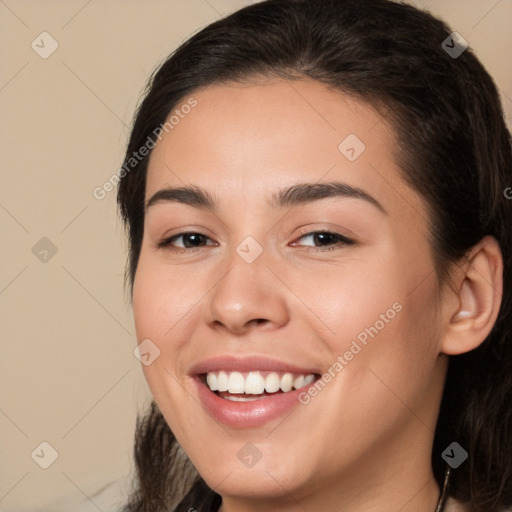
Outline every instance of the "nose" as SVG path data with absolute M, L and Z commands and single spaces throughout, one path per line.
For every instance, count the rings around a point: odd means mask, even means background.
M 226 272 L 208 296 L 209 303 L 206 309 L 206 320 L 213 329 L 224 329 L 235 335 L 242 335 L 253 329 L 271 330 L 284 326 L 289 320 L 289 312 L 287 290 L 276 276 L 275 267 L 272 272 L 268 266 L 264 253 L 251 263 L 245 261 L 233 250 L 233 256 L 229 259 Z

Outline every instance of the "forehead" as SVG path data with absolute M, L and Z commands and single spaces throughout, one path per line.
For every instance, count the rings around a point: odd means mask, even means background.
M 412 203 L 416 203 L 416 210 L 424 210 L 421 198 L 401 179 L 394 156 L 397 146 L 394 132 L 386 118 L 381 116 L 371 105 L 341 92 L 332 90 L 313 80 L 268 80 L 260 83 L 212 85 L 195 91 L 172 110 L 172 126 L 157 144 L 150 158 L 146 191 L 146 199 L 161 188 L 194 184 L 206 189 L 221 203 L 237 206 L 260 203 L 268 198 L 275 190 L 300 182 L 342 181 L 365 190 L 378 197 L 380 202 L 398 215 L 407 215 Z M 193 108 L 183 108 L 187 103 L 194 104 Z

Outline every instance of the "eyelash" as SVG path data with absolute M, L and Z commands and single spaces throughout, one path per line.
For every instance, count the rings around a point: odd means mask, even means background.
M 208 239 L 208 236 L 196 231 L 191 231 L 187 232 L 183 232 L 164 239 L 157 243 L 157 249 L 169 249 L 179 254 L 189 253 L 194 253 L 201 249 L 204 246 L 188 248 L 183 248 L 172 246 L 172 242 L 181 237 L 188 235 L 198 235 Z M 342 244 L 347 246 L 355 244 L 355 241 L 344 236 L 338 233 L 325 230 L 318 230 L 300 234 L 298 240 L 299 240 L 307 236 L 311 236 L 319 234 L 327 234 L 339 239 L 339 242 L 328 247 L 320 248 L 314 248 L 307 246 L 318 252 L 323 252 L 330 251 L 341 248 L 338 244 L 341 242 Z

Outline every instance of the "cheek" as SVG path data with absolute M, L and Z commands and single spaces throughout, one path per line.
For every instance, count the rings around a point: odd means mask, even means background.
M 144 337 L 159 340 L 167 339 L 171 340 L 176 339 L 173 333 L 181 328 L 180 321 L 184 319 L 201 297 L 201 291 L 194 283 L 194 279 L 183 275 L 178 267 L 163 265 L 146 254 L 143 248 L 134 281 L 133 294 L 133 306 L 135 326 L 139 342 Z
M 364 409 L 370 415 L 380 411 L 385 417 L 387 408 L 382 405 L 395 401 L 400 409 L 400 402 L 393 394 L 392 389 L 407 403 L 420 403 L 428 385 L 438 354 L 438 320 L 436 314 L 436 302 L 437 282 L 429 260 L 418 255 L 410 254 L 409 259 L 397 258 L 395 253 L 395 257 L 383 258 L 378 265 L 366 266 L 350 273 L 331 271 L 329 275 L 309 275 L 299 282 L 297 292 L 320 320 L 315 323 L 326 335 L 324 339 L 331 355 L 331 372 L 342 377 L 333 379 L 333 387 L 348 403 L 354 398 L 353 409 L 359 410 L 358 401 L 363 400 L 370 406 Z
M 294 293 L 301 301 L 293 300 L 295 316 L 301 322 L 305 321 L 321 333 L 325 333 L 333 352 L 338 353 L 349 348 L 350 341 L 376 322 L 382 323 L 379 316 L 386 313 L 400 297 L 394 274 L 390 269 L 389 261 L 383 258 L 379 260 L 374 259 L 370 264 L 365 253 L 359 252 L 356 256 L 345 259 L 341 262 L 328 262 L 309 271 L 289 273 L 286 281 Z M 389 315 L 395 316 L 392 309 Z
M 179 320 L 185 318 L 192 302 L 190 288 L 173 285 L 173 269 L 165 269 L 157 265 L 145 253 L 143 248 L 139 261 L 134 281 L 132 303 L 137 343 L 148 343 L 156 357 L 151 357 L 151 364 L 142 364 L 142 369 L 151 391 L 158 403 L 160 393 L 168 386 L 172 388 L 173 381 L 169 374 L 175 374 L 177 358 L 180 352 L 180 346 L 184 341 L 186 322 Z

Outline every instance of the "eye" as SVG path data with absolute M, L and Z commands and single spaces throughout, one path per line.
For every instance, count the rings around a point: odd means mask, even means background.
M 315 231 L 301 235 L 298 240 L 308 240 L 313 243 L 313 247 L 321 247 L 317 250 L 323 251 L 335 249 L 345 245 L 351 245 L 356 242 L 340 234 L 328 231 Z M 297 245 L 295 242 L 290 245 Z M 309 244 L 301 244 L 307 246 Z
M 158 248 L 171 248 L 179 252 L 189 252 L 199 248 L 205 245 L 215 245 L 203 243 L 211 239 L 204 234 L 197 232 L 184 232 L 162 240 L 157 245 Z M 175 243 L 181 240 L 180 244 Z
M 159 241 L 156 247 L 160 249 L 167 248 L 179 253 L 194 252 L 204 246 L 209 245 L 215 245 L 209 237 L 199 232 L 184 232 L 172 236 Z M 356 242 L 338 233 L 327 231 L 315 231 L 301 235 L 298 240 L 309 240 L 317 250 L 322 251 L 332 250 L 347 245 L 351 245 Z M 291 246 L 311 246 L 311 244 L 298 244 L 294 241 Z

